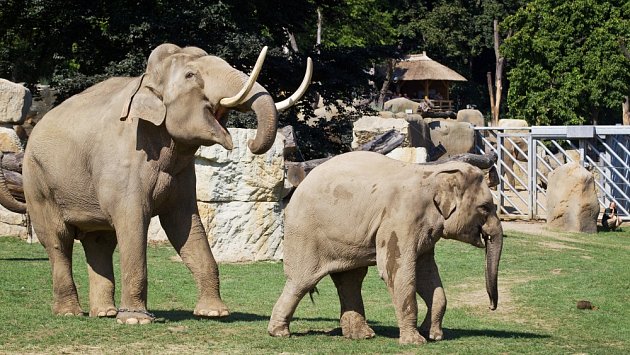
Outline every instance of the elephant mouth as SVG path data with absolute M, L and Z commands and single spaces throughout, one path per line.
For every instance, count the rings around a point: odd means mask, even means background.
M 228 119 L 228 109 L 220 105 L 215 111 L 211 106 L 206 106 L 206 111 L 208 114 L 208 118 L 210 122 L 211 128 L 213 132 L 213 136 L 215 136 L 216 142 L 228 150 L 233 150 L 233 144 L 231 136 L 229 132 L 226 127 Z

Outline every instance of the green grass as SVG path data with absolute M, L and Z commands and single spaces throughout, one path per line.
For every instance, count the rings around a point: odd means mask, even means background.
M 175 253 L 169 245 L 149 246 L 149 308 L 161 321 L 145 326 L 121 326 L 113 319 L 53 316 L 50 308 L 52 296 L 49 263 L 43 248 L 9 237 L 0 238 L 0 353 L 241 353 L 451 353 L 474 354 L 484 353 L 619 354 L 630 352 L 630 227 L 623 231 L 596 234 L 551 234 L 545 237 L 507 232 L 499 279 L 500 297 L 498 311 L 489 311 L 483 276 L 483 251 L 459 242 L 439 241 L 437 249 L 437 260 L 449 302 L 444 322 L 445 340 L 418 347 L 398 345 L 394 310 L 385 286 L 372 267 L 366 279 L 363 290 L 368 320 L 378 335 L 375 339 L 360 341 L 347 340 L 340 335 L 336 290 L 328 277 L 318 285 L 319 292 L 313 305 L 307 297 L 301 302 L 291 326 L 294 337 L 278 339 L 267 336 L 266 329 L 271 310 L 283 286 L 284 280 L 281 263 L 263 263 L 220 265 L 222 297 L 234 313 L 225 320 L 199 320 L 191 315 L 196 299 L 195 284 L 183 264 L 172 259 Z M 76 243 L 74 257 L 75 277 L 83 306 L 87 308 L 87 274 L 82 248 Z M 590 300 L 598 310 L 577 310 L 577 300 Z

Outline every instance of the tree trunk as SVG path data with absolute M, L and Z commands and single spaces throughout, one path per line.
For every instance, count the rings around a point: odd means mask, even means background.
M 630 125 L 630 96 L 626 96 L 622 105 L 622 119 L 623 125 Z
M 499 49 L 500 49 L 501 40 L 499 34 L 499 22 L 495 19 L 493 22 L 494 44 L 495 58 L 495 77 L 494 84 L 495 92 L 493 96 L 492 76 L 490 72 L 487 73 L 488 88 L 489 92 L 491 109 L 491 119 L 490 126 L 498 126 L 498 122 L 500 114 L 500 108 L 502 96 L 502 78 L 505 59 L 501 54 Z M 507 35 L 508 39 L 511 35 L 511 31 Z
M 395 59 L 388 59 L 386 62 L 386 76 L 379 94 L 377 105 L 379 109 L 383 109 L 385 98 L 386 95 L 392 80 L 394 67 L 395 67 Z
M 322 27 L 322 15 L 321 8 L 317 8 L 317 31 L 316 44 L 318 47 L 321 43 Z
M 493 89 L 492 76 L 491 72 L 487 72 L 487 83 L 488 87 L 490 104 L 491 114 L 491 119 L 490 126 L 497 126 L 497 122 L 494 122 L 495 113 L 495 105 Z

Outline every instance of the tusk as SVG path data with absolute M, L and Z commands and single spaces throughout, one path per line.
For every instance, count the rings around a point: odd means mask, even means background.
M 303 80 L 296 92 L 288 98 L 280 102 L 275 104 L 277 111 L 281 111 L 286 109 L 294 105 L 303 95 L 307 89 L 310 84 L 312 75 L 313 67 L 312 61 L 309 56 L 307 59 L 307 66 L 305 75 Z
M 242 103 L 242 102 L 249 92 L 255 83 L 258 76 L 262 68 L 263 63 L 265 59 L 268 47 L 266 45 L 261 51 L 254 67 L 245 86 L 235 96 L 227 98 L 222 98 L 219 103 L 224 107 L 229 108 L 234 107 Z

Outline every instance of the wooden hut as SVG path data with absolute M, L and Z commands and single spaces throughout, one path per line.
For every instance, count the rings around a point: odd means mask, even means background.
M 465 78 L 453 70 L 431 59 L 424 52 L 421 54 L 413 54 L 406 57 L 395 66 L 393 80 L 395 84 L 397 94 L 416 101 L 428 99 L 434 104 L 433 110 L 438 111 L 452 111 L 453 105 L 449 95 L 449 83 L 452 81 L 467 81 Z

